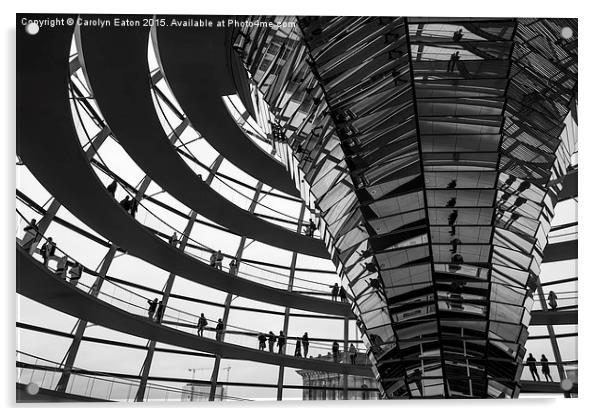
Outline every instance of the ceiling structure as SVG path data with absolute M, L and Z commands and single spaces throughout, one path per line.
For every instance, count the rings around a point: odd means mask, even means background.
M 246 359 L 279 366 L 277 399 L 282 398 L 284 368 L 317 368 L 320 364 L 301 358 L 277 357 L 234 344 L 195 340 L 181 323 L 141 323 L 135 331 L 128 329 L 142 319 L 98 299 L 116 253 L 136 257 L 170 273 L 160 294 L 171 303 L 173 281 L 179 279 L 225 292 L 223 319 L 227 322 L 233 295 L 285 307 L 283 329 L 287 331 L 291 308 L 345 321 L 344 349 L 349 341 L 347 319 L 355 317 L 384 398 L 518 397 L 529 325 L 546 325 L 554 340 L 552 325 L 576 325 L 576 309 L 556 314 L 541 310 L 531 316 L 534 298 L 545 299 L 539 275 L 542 263 L 576 258 L 576 240 L 547 245 L 556 202 L 576 197 L 576 170 L 569 170 L 576 149 L 577 65 L 577 19 L 529 19 L 362 17 L 251 17 L 247 19 L 269 21 L 279 24 L 216 30 L 208 37 L 200 31 L 166 27 L 119 30 L 65 27 L 35 36 L 18 34 L 18 152 L 19 159 L 54 199 L 48 210 L 18 190 L 18 200 L 43 215 L 40 229 L 58 221 L 110 248 L 85 294 L 53 278 L 33 261 L 36 249 L 20 250 L 19 294 L 80 319 L 56 390 L 65 389 L 88 321 L 149 340 L 135 400 L 144 400 L 156 340 L 210 354 L 216 360 L 210 383 L 214 399 L 221 358 Z M 241 275 L 236 279 L 206 263 L 211 249 L 190 237 L 200 214 L 208 224 L 240 236 L 238 249 L 227 257 L 239 260 L 252 241 L 293 251 L 289 278 L 274 285 L 257 276 Z M 297 254 L 332 259 L 352 304 L 328 301 L 320 291 L 305 291 L 295 280 Z M 186 228 L 150 227 L 122 210 L 106 190 L 99 172 L 115 180 L 146 209 L 153 202 L 187 220 Z M 224 157 L 260 181 L 246 185 L 255 191 L 250 206 L 239 208 L 211 184 Z M 286 227 L 254 212 L 263 191 L 263 181 L 293 200 L 300 192 L 301 213 Z M 107 138 L 117 141 L 146 174 L 136 188 L 120 177 L 96 154 Z M 271 154 L 259 148 L 226 109 L 226 96 L 239 95 L 242 118 L 270 124 L 266 136 L 273 145 Z M 207 175 L 198 174 L 195 154 L 185 150 L 183 132 L 192 128 L 219 152 Z M 98 134 L 83 139 L 76 122 L 75 105 L 84 105 L 98 127 Z M 154 182 L 190 209 L 190 215 L 154 199 L 148 190 Z M 62 204 L 91 230 L 85 230 L 55 216 Z M 367 376 L 369 369 L 329 363 L 329 371 Z M 79 92 L 71 76 L 80 69 L 92 96 Z M 166 128 L 156 110 L 168 111 L 182 124 Z M 310 216 L 320 227 L 314 239 L 302 232 Z M 100 318 L 105 312 L 124 319 L 118 326 Z M 174 229 L 178 237 L 176 245 L 166 242 Z M 159 69 L 154 70 L 148 56 L 155 55 Z M 547 386 L 533 385 L 529 391 L 550 390 Z M 568 27 L 572 35 L 564 40 L 559 34 Z M 43 73 L 38 72 L 40 59 L 48 62 Z M 314 277 L 312 285 L 330 285 Z M 45 100 L 29 100 L 42 93 Z
M 335 17 L 301 17 L 293 27 L 240 29 L 235 45 L 276 116 L 277 136 L 296 182 L 306 184 L 316 200 L 315 208 L 331 238 L 329 245 L 347 282 L 384 395 L 390 398 L 419 397 L 517 397 L 532 303 L 550 223 L 577 138 L 566 133 L 565 123 L 575 105 L 577 86 L 576 36 L 567 41 L 558 36 L 564 26 L 576 34 L 576 19 L 506 19 Z

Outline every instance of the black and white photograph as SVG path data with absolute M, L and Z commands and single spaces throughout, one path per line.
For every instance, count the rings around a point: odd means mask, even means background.
M 307 401 L 373 402 L 376 410 L 387 401 L 451 399 L 569 400 L 578 398 L 578 62 L 579 18 L 567 8 L 565 17 L 537 17 L 509 7 L 508 16 L 417 14 L 354 15 L 341 8 L 338 14 L 205 14 L 199 2 L 199 13 L 87 13 L 72 11 L 14 13 L 15 163 L 15 237 L 15 286 L 15 344 L 8 349 L 16 364 L 16 383 L 7 385 L 16 405 L 157 406 L 200 406 L 210 410 L 230 401 L 242 409 L 254 402 L 281 402 L 300 407 Z

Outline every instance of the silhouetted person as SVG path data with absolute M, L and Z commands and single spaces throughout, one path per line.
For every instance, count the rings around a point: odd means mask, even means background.
M 510 193 L 504 192 L 500 198 L 500 202 L 501 204 L 506 203 L 512 194 L 513 193 Z
M 203 337 L 204 329 L 208 326 L 208 322 L 205 316 L 204 317 L 204 313 L 201 313 L 197 325 L 197 335 Z
M 449 61 L 448 60 L 447 72 L 453 72 L 460 58 L 460 56 L 459 51 L 454 52 L 456 53 L 451 54 Z
M 134 219 L 137 212 L 139 204 L 139 201 L 135 199 L 133 199 L 131 203 L 130 214 L 131 212 L 132 217 L 134 217 Z
M 276 342 L 277 338 L 275 334 L 271 331 L 269 331 L 268 338 L 268 342 L 269 352 L 274 352 L 274 345 Z
M 162 301 L 158 303 L 157 308 L 156 317 L 156 321 L 160 323 L 162 320 L 163 315 L 165 310 L 165 305 Z
M 66 276 L 68 261 L 68 256 L 64 256 L 59 258 L 57 262 L 56 267 L 55 276 L 61 279 L 66 280 Z
M 222 270 L 222 267 L 223 255 L 221 251 L 222 250 L 218 250 L 215 261 L 215 267 L 220 270 Z
M 284 354 L 284 348 L 286 344 L 286 338 L 282 330 L 280 333 L 277 339 L 278 350 L 278 354 Z
M 69 272 L 70 278 L 70 283 L 76 286 L 83 272 L 83 267 L 80 263 L 76 262 L 75 262 L 73 266 L 71 268 Z
M 302 337 L 303 354 L 304 358 L 307 358 L 309 347 L 309 341 L 308 334 L 309 333 L 305 332 Z
M 458 210 L 453 210 L 448 217 L 448 224 L 451 228 L 450 234 L 453 235 L 455 235 L 455 230 L 456 232 L 455 226 L 458 215 Z
M 366 268 L 366 269 L 369 273 L 373 273 L 377 272 L 377 268 L 375 263 L 371 262 L 364 264 Z
M 527 181 L 523 181 L 519 186 L 517 190 L 518 193 L 521 193 L 526 190 L 530 188 L 531 184 L 531 183 Z
M 115 180 L 113 180 L 106 188 L 109 193 L 114 197 L 115 197 L 115 192 L 117 188 L 117 181 Z
M 353 365 L 357 364 L 356 363 L 357 354 L 357 350 L 354 344 L 350 344 L 349 353 L 350 363 Z
M 455 31 L 452 38 L 454 42 L 459 42 L 462 38 L 463 37 L 462 28 L 458 29 L 460 30 Z
M 266 347 L 266 342 L 267 338 L 264 333 L 260 333 L 258 336 L 259 346 L 259 350 L 264 351 Z
M 234 258 L 230 261 L 229 266 L 229 273 L 232 275 L 236 275 L 238 270 L 238 263 L 236 259 Z
M 214 251 L 213 251 L 210 257 L 209 263 L 211 267 L 215 268 L 216 266 L 217 253 Z
M 148 315 L 149 319 L 153 319 L 155 313 L 157 308 L 158 302 L 158 298 L 154 298 L 156 299 L 152 300 L 153 301 L 147 300 L 148 305 L 149 303 L 148 311 Z
M 53 240 L 50 236 L 47 241 L 42 245 L 40 251 L 43 258 L 44 264 L 47 268 L 50 257 L 54 256 L 56 248 L 56 245 Z
M 557 296 L 554 291 L 550 291 L 548 295 L 548 303 L 550 307 L 551 310 L 554 311 L 556 310 L 558 305 L 557 302 Z
M 548 381 L 552 382 L 553 380 L 550 373 L 549 362 L 545 355 L 543 353 L 540 360 L 542 365 L 541 369 L 546 381 Z
M 360 255 L 362 258 L 366 258 L 370 256 L 372 253 L 370 249 L 366 249 L 368 250 L 361 250 Z
M 347 295 L 346 291 L 342 285 L 341 285 L 339 289 L 339 297 L 341 302 L 346 302 L 347 300 Z
M 536 360 L 530 352 L 529 355 L 527 359 L 526 360 L 527 366 L 528 364 L 529 369 L 534 381 L 535 381 L 537 377 L 537 381 L 541 381 L 537 370 L 536 364 Z
M 455 238 L 450 241 L 450 242 L 452 246 L 452 249 L 450 249 L 450 252 L 453 254 L 457 253 L 457 248 L 460 243 L 461 245 L 461 240 L 457 238 Z
M 338 363 L 339 353 L 339 345 L 336 340 L 335 342 L 334 340 L 332 347 L 333 357 L 333 361 L 336 363 Z
M 446 207 L 450 208 L 451 207 L 455 207 L 456 205 L 456 199 L 457 198 L 453 197 L 446 203 Z
M 527 201 L 525 198 L 521 197 L 517 197 L 512 206 L 508 211 L 510 212 L 514 212 L 518 208 L 527 202 Z
M 513 212 L 510 217 L 505 226 L 506 228 L 510 226 L 517 220 L 522 216 L 519 213 Z
M 457 183 L 456 179 L 454 179 L 448 183 L 446 187 L 448 189 L 455 189 L 457 185 Z
M 461 256 L 462 255 L 457 253 L 452 256 L 451 261 L 453 264 L 457 264 L 458 265 L 463 263 L 463 257 Z
M 504 183 L 501 188 L 502 190 L 510 188 L 512 185 L 516 180 L 516 178 L 512 176 L 509 176 L 504 182 Z
M 127 212 L 129 212 L 131 209 L 132 205 L 132 201 L 129 196 L 130 195 L 126 195 L 124 199 L 119 202 L 120 206 Z
M 308 231 L 308 235 L 312 238 L 317 227 L 315 223 L 314 224 L 313 219 L 311 219 L 309 220 Z
M 299 338 L 298 337 L 296 343 L 295 347 L 295 351 L 294 356 L 300 358 L 302 357 L 301 352 L 301 339 Z
M 24 227 L 25 235 L 23 239 L 23 243 L 22 248 L 29 251 L 32 245 L 35 241 L 39 232 L 39 231 L 36 219 L 32 219 L 28 225 Z
M 453 272 L 457 271 L 461 269 L 461 265 L 463 262 L 463 258 L 460 254 L 456 253 L 451 258 L 451 263 L 449 266 L 449 270 Z
M 169 239 L 169 244 L 173 246 L 177 246 L 176 245 L 178 241 L 177 233 L 175 231 L 172 236 Z
M 465 283 L 464 281 L 463 281 L 456 280 L 452 281 L 450 288 L 450 292 L 454 294 L 460 294 Z
M 338 283 L 335 283 L 334 286 L 330 287 L 332 288 L 331 295 L 331 299 L 332 301 L 336 301 L 339 293 L 339 288 Z
M 370 279 L 368 283 L 369 286 L 374 289 L 378 291 L 381 289 L 381 285 L 379 280 L 377 279 Z
M 222 319 L 218 319 L 218 321 L 215 329 L 216 331 L 216 339 L 217 341 L 221 341 L 222 340 L 222 336 L 224 329 L 224 325 L 222 321 Z

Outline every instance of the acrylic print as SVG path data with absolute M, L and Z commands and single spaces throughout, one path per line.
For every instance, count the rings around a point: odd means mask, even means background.
M 175 402 L 278 400 L 365 400 L 560 397 L 578 396 L 577 317 L 577 19 L 546 18 L 376 17 L 17 14 L 17 156 L 16 225 L 17 291 L 16 402 Z

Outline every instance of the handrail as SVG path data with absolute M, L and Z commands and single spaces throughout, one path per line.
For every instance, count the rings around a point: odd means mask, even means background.
M 32 210 L 36 211 L 42 215 L 46 213 L 46 210 L 17 188 L 16 190 L 17 198 L 29 206 Z M 186 220 L 191 220 L 190 216 L 158 200 L 151 196 L 145 196 L 144 198 Z M 93 240 L 108 247 L 110 246 L 110 242 L 103 240 L 72 224 L 66 220 L 62 219 L 63 224 L 68 224 L 71 228 Z M 280 265 L 247 258 L 241 258 L 241 263 L 256 264 L 284 270 L 290 270 L 289 266 Z M 195 219 L 195 222 L 233 235 L 239 236 L 239 234 L 218 225 L 199 219 Z M 326 274 L 337 274 L 336 271 L 325 270 L 309 268 L 295 267 L 296 271 Z M 105 172 L 105 168 L 94 160 L 90 161 L 97 167 Z M 124 181 L 122 185 L 126 186 L 130 189 L 136 189 L 131 185 Z M 231 258 L 232 256 L 228 254 L 224 254 L 225 257 Z M 57 216 L 54 218 L 61 218 Z
M 125 400 L 130 402 L 130 393 L 133 393 L 131 400 L 134 400 L 138 383 L 131 382 L 132 378 L 124 377 L 110 373 L 86 370 L 77 367 L 73 367 L 67 371 L 71 374 L 69 391 L 73 391 L 72 390 L 77 381 L 72 378 L 82 377 L 88 381 L 83 397 L 93 397 L 94 384 L 92 384 L 88 395 L 88 389 L 90 380 L 109 383 L 106 400 L 110 400 L 115 385 L 128 386 L 130 389 Z M 55 372 L 65 372 L 64 366 L 60 363 L 21 351 L 17 350 L 17 353 L 36 360 L 33 364 L 21 361 L 17 361 L 17 368 L 33 370 L 28 382 L 33 381 L 35 370 Z M 178 400 L 183 394 L 201 397 L 208 397 L 209 393 L 180 389 L 170 386 L 153 383 L 147 383 L 147 399 L 152 391 L 166 392 L 166 396 L 170 393 L 175 393 L 179 395 Z M 233 396 L 223 396 L 223 398 L 241 401 L 251 401 L 250 399 L 246 399 Z M 41 361 L 56 365 L 55 366 L 41 365 L 37 361 Z M 53 388 L 54 375 L 50 382 L 49 389 Z M 23 376 L 23 370 L 17 378 L 17 383 Z M 44 386 L 45 376 L 40 384 L 40 387 Z
M 100 289 L 98 298 L 108 298 L 109 301 L 98 299 L 115 307 L 111 301 L 116 301 L 126 305 L 126 309 L 118 308 L 124 312 L 136 315 L 136 312 L 132 312 L 131 308 L 138 312 L 137 316 L 145 316 L 148 308 L 132 302 L 132 296 L 139 298 L 146 304 L 147 298 L 137 293 L 128 290 L 118 285 L 112 284 L 116 287 L 130 294 L 130 300 L 125 300 L 114 295 L 109 294 L 106 289 Z M 176 322 L 164 322 L 165 326 L 174 325 L 178 327 L 197 329 L 198 316 L 188 312 L 183 311 L 166 306 L 163 316 L 174 318 Z M 224 331 L 225 334 L 246 336 L 250 337 L 244 342 L 252 341 L 254 348 L 257 344 L 256 337 L 259 333 L 267 333 L 267 331 L 251 330 L 232 325 L 228 327 L 239 329 L 244 331 Z M 329 350 L 330 348 L 323 344 L 330 344 L 330 339 L 327 343 L 321 338 L 311 338 L 311 345 L 313 349 Z M 299 339 L 301 337 L 289 337 L 285 335 L 287 346 L 294 346 L 296 343 L 295 338 Z M 84 287 L 91 290 L 93 288 L 79 281 L 76 286 L 73 286 L 73 290 L 77 290 L 77 286 Z M 360 341 L 350 340 L 349 343 L 358 345 L 358 352 L 362 352 Z M 213 332 L 216 329 L 208 328 L 206 330 Z M 186 320 L 186 316 L 194 318 Z M 217 322 L 208 318 L 209 322 Z M 340 354 L 345 353 L 340 350 Z M 293 352 L 290 348 L 288 351 Z M 34 260 L 32 256 L 29 257 Z M 189 334 L 189 332 L 183 332 Z
M 212 340 L 166 326 L 137 315 L 76 289 L 70 284 L 50 274 L 46 268 L 21 249 L 17 249 L 18 282 L 17 287 L 18 293 L 52 308 L 113 330 L 127 333 L 131 335 L 194 350 L 219 354 L 224 357 L 236 360 L 249 360 L 274 365 L 283 365 L 288 367 L 364 376 L 372 373 L 369 366 L 353 365 L 326 360 L 302 358 L 281 354 L 276 354 L 230 343 Z
M 237 276 L 246 276 L 250 278 L 277 284 L 283 286 L 286 290 L 289 286 L 288 283 L 279 281 L 256 275 L 240 270 L 240 264 L 245 264 L 249 267 L 257 269 L 269 274 L 288 278 L 288 275 L 265 269 L 261 267 L 241 261 L 239 264 L 239 268 Z M 329 292 L 321 292 L 316 289 L 297 284 L 293 284 L 293 288 L 304 289 L 309 292 L 293 291 L 297 293 L 311 294 L 315 296 L 330 296 Z M 154 227 L 144 226 L 156 235 L 167 239 L 170 237 L 163 233 L 154 229 Z M 295 279 L 298 280 L 317 285 L 330 287 L 328 283 L 317 282 L 302 278 Z M 205 260 L 197 255 L 189 251 L 186 251 L 187 254 L 205 263 Z M 17 208 L 17 212 L 22 219 L 27 223 L 29 223 L 24 215 Z M 197 248 L 197 247 L 191 244 L 187 244 L 186 247 Z M 224 253 L 224 257 L 229 258 L 230 256 Z M 198 249 L 202 250 L 204 249 L 200 248 Z

